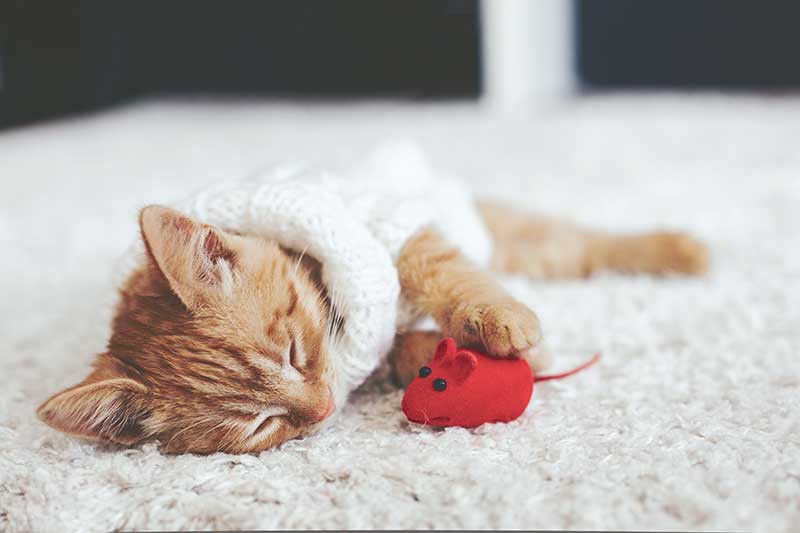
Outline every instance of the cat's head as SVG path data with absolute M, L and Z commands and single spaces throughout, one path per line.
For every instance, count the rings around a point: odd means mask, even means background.
M 139 225 L 147 251 L 146 265 L 134 273 L 122 289 L 108 350 L 96 358 L 93 371 L 84 381 L 50 398 L 37 410 L 40 418 L 54 428 L 81 437 L 127 445 L 156 438 L 166 452 L 255 452 L 313 432 L 333 410 L 332 377 L 328 358 L 331 312 L 313 260 L 286 251 L 273 242 L 258 237 L 240 235 L 197 222 L 173 210 L 152 205 L 141 212 Z

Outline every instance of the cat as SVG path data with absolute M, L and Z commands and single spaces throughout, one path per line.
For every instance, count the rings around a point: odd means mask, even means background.
M 199 222 L 175 210 L 151 205 L 140 212 L 141 237 L 147 250 L 146 260 L 123 284 L 107 350 L 96 358 L 93 371 L 84 381 L 51 397 L 38 408 L 38 417 L 54 428 L 78 437 L 126 445 L 157 439 L 165 453 L 257 452 L 317 431 L 333 410 L 329 347 L 336 333 L 336 314 L 320 280 L 320 263 L 259 236 L 235 233 Z M 489 273 L 477 267 L 435 231 L 426 227 L 407 240 L 396 262 L 401 291 L 410 302 L 434 318 L 442 331 L 400 331 L 389 359 L 394 380 L 400 385 L 408 384 L 443 335 L 454 337 L 460 345 L 478 345 L 495 357 L 525 357 L 535 368 L 540 362 L 541 329 L 535 313 L 508 294 Z M 666 232 L 620 236 L 584 229 L 568 223 L 533 217 L 496 204 L 480 203 L 479 210 L 494 241 L 493 269 L 540 279 L 586 277 L 605 269 L 631 273 L 699 275 L 708 269 L 707 247 L 686 234 Z

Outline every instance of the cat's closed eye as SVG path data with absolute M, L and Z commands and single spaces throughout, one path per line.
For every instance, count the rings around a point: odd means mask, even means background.
M 298 348 L 298 343 L 294 337 L 291 341 L 289 349 L 289 364 L 297 370 L 303 372 L 306 362 L 305 353 L 302 347 Z
M 270 409 L 267 409 L 256 415 L 251 426 L 255 428 L 251 431 L 251 436 L 256 436 L 269 430 L 270 432 L 275 430 L 281 421 L 281 417 L 288 415 L 288 411 L 284 408 L 274 408 Z

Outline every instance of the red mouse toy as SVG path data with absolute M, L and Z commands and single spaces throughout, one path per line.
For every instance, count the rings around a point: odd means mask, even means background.
M 406 389 L 401 408 L 409 420 L 416 423 L 440 427 L 451 426 L 474 427 L 491 422 L 509 422 L 519 417 L 525 410 L 530 400 L 535 382 L 563 378 L 578 372 L 595 363 L 599 358 L 599 353 L 582 365 L 570 371 L 558 374 L 535 377 L 526 361 L 521 359 L 503 359 L 493 358 L 471 349 L 458 349 L 453 338 L 445 338 L 438 344 L 432 361 L 420 369 L 419 374 Z

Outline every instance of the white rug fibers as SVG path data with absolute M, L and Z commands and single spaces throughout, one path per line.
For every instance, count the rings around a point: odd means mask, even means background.
M 651 95 L 570 99 L 547 109 L 501 118 L 470 105 L 189 103 L 151 101 L 92 117 L 0 133 L 0 530 L 99 531 L 118 529 L 215 529 L 427 527 L 798 531 L 800 515 L 800 100 L 787 98 Z M 504 284 L 539 313 L 560 369 L 569 367 L 598 350 L 606 354 L 600 365 L 570 380 L 540 384 L 527 414 L 512 424 L 440 431 L 408 425 L 399 408 L 401 392 L 375 378 L 356 393 L 335 426 L 321 434 L 259 455 L 164 456 L 154 443 L 128 450 L 99 447 L 55 433 L 36 420 L 34 410 L 48 395 L 83 378 L 93 355 L 104 348 L 114 293 L 110 278 L 114 262 L 136 233 L 135 212 L 145 204 L 176 198 L 217 179 L 242 177 L 271 162 L 365 148 L 386 137 L 418 139 L 439 168 L 462 175 L 477 191 L 511 200 L 519 206 L 618 230 L 670 227 L 689 229 L 711 244 L 715 267 L 706 279 L 601 278 L 548 284 L 505 277 Z

